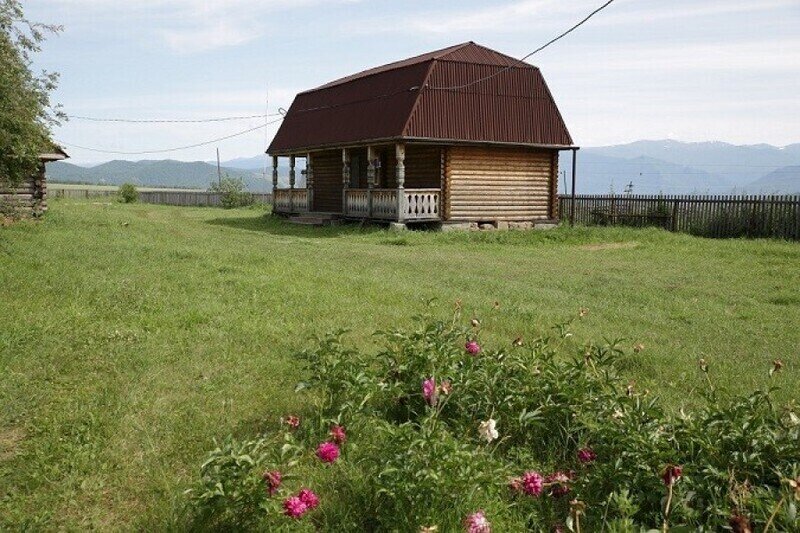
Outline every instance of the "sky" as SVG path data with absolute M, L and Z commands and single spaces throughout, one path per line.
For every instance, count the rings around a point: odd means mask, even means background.
M 316 0 L 22 0 L 29 19 L 63 25 L 64 31 L 46 42 L 34 65 L 62 75 L 54 98 L 68 115 L 139 119 L 197 119 L 270 113 L 289 107 L 296 93 L 357 71 L 470 40 L 518 58 L 558 35 L 602 4 L 603 0 L 420 1 Z M 617 0 L 578 30 L 528 60 L 542 71 L 577 145 L 599 146 L 651 139 L 785 145 L 800 141 L 800 0 Z M 199 124 L 143 124 L 93 123 L 75 119 L 54 130 L 55 138 L 66 145 L 74 163 L 93 163 L 114 159 L 214 160 L 217 146 L 223 160 L 261 155 L 280 124 L 200 148 L 151 155 L 118 155 L 95 153 L 74 146 L 130 152 L 172 148 L 203 142 L 262 125 L 265 119 Z

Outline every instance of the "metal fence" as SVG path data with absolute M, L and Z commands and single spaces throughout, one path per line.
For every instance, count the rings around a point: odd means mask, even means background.
M 800 240 L 800 195 L 766 196 L 728 196 L 622 195 L 577 195 L 574 199 L 574 223 L 585 225 L 657 226 L 673 231 L 684 232 L 707 237 L 771 237 L 795 240 Z M 562 195 L 560 199 L 560 212 L 562 221 L 573 221 L 572 204 L 572 196 Z
M 203 191 L 187 191 L 139 191 L 138 196 L 141 203 L 181 206 L 221 206 L 221 194 Z M 70 198 L 81 199 L 116 196 L 118 192 L 113 189 L 77 189 L 73 188 L 67 189 L 49 188 L 48 193 L 49 198 Z M 251 193 L 255 203 L 271 203 L 271 193 Z

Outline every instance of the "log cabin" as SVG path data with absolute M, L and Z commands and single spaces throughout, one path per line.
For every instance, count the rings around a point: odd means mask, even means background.
M 320 221 L 322 217 L 380 221 L 401 224 L 432 222 L 459 227 L 491 224 L 496 227 L 547 225 L 558 223 L 558 154 L 565 150 L 577 150 L 539 68 L 477 44 L 469 42 L 363 71 L 297 94 L 267 152 L 272 157 L 273 213 Z M 278 188 L 279 158 L 289 158 L 289 188 Z M 296 168 L 299 157 L 305 159 L 305 187 L 297 187 Z
M 47 210 L 47 192 L 46 163 L 63 160 L 69 157 L 60 147 L 53 145 L 44 150 L 39 157 L 40 162 L 38 172 L 12 187 L 8 186 L 0 176 L 0 215 L 29 216 L 39 217 Z

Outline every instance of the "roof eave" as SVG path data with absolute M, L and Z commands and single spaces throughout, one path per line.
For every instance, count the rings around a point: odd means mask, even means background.
M 394 142 L 421 143 L 440 145 L 479 146 L 516 147 L 523 147 L 558 150 L 578 150 L 578 146 L 572 145 L 536 143 L 519 143 L 509 142 L 430 138 L 405 136 L 390 137 L 333 143 L 288 149 L 276 150 L 267 150 L 267 154 L 271 156 L 288 156 L 338 148 L 352 148 Z

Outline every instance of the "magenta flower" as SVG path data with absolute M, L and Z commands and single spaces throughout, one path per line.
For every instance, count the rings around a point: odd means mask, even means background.
M 262 478 L 265 482 L 267 486 L 267 490 L 270 496 L 274 495 L 278 489 L 281 484 L 282 479 L 282 475 L 280 471 L 265 471 L 262 476 Z
M 331 426 L 330 435 L 333 441 L 338 444 L 343 444 L 346 440 L 346 435 L 345 428 L 340 425 Z
M 474 356 L 481 352 L 481 348 L 478 343 L 474 340 L 470 340 L 465 344 L 465 348 L 468 353 Z
M 673 485 L 676 481 L 682 477 L 682 467 L 674 465 L 668 465 L 662 474 L 662 479 L 665 485 L 668 486 Z
M 298 497 L 302 503 L 303 503 L 307 506 L 308 510 L 312 510 L 316 508 L 319 504 L 319 499 L 317 495 L 311 490 L 307 488 L 304 488 L 299 492 Z
M 338 459 L 340 452 L 338 445 L 332 442 L 324 442 L 319 445 L 317 449 L 316 454 L 323 462 L 329 463 L 333 463 Z
M 431 406 L 435 405 L 436 401 L 436 384 L 434 378 L 429 378 L 424 380 L 422 384 L 422 393 L 425 400 Z
M 465 528 L 468 533 L 491 533 L 491 524 L 487 519 L 483 511 L 479 511 L 468 516 L 464 521 Z
M 288 498 L 283 502 L 284 514 L 290 517 L 295 519 L 299 518 L 308 510 L 308 506 L 297 496 L 293 496 Z
M 587 447 L 588 448 L 583 448 L 578 450 L 577 454 L 578 458 L 581 463 L 588 463 L 592 462 L 597 458 L 596 453 L 592 449 Z
M 544 479 L 537 471 L 528 471 L 523 476 L 521 481 L 522 483 L 522 490 L 527 494 L 531 496 L 537 497 L 542 493 Z

